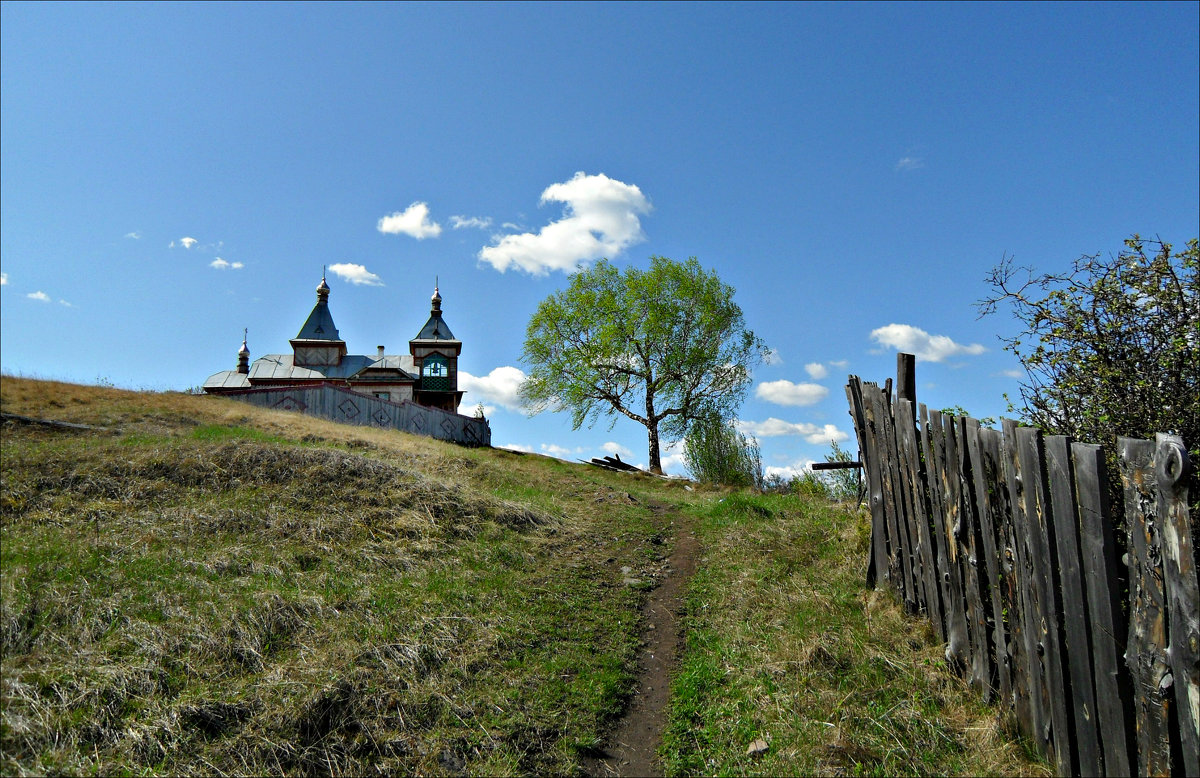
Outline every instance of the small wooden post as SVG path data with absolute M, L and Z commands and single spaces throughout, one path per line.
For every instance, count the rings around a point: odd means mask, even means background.
M 915 422 L 915 412 L 917 408 L 915 388 L 915 355 L 901 352 L 897 354 L 897 400 L 909 400 L 912 404 Z

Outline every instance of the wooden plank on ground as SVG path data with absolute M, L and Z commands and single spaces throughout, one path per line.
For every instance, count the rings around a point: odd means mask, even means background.
M 1180 437 L 1159 433 L 1156 437 L 1155 467 L 1157 486 L 1157 513 L 1162 530 L 1163 571 L 1168 610 L 1169 654 L 1185 776 L 1200 776 L 1200 587 L 1197 580 L 1196 559 L 1192 543 L 1193 529 L 1188 512 L 1188 478 L 1192 469 L 1187 452 Z
M 1062 625 L 1066 652 L 1060 663 L 1067 669 L 1073 701 L 1073 726 L 1079 774 L 1099 776 L 1102 772 L 1101 748 L 1096 723 L 1096 708 L 1087 607 L 1076 518 L 1076 504 L 1069 437 L 1055 435 L 1045 439 L 1046 467 L 1050 492 L 1050 503 L 1062 601 Z
M 1131 677 L 1122 659 L 1126 641 L 1127 626 L 1121 603 L 1120 551 L 1115 540 L 1113 518 L 1108 496 L 1108 476 L 1103 452 L 1099 445 L 1075 442 L 1071 446 L 1078 505 L 1077 517 L 1081 547 L 1082 573 L 1086 583 L 1097 708 L 1097 724 L 1102 745 L 1105 775 L 1114 777 L 1132 775 L 1133 731 Z
M 1155 442 L 1121 437 L 1118 444 L 1130 553 L 1130 624 L 1125 658 L 1133 677 L 1135 720 L 1137 736 L 1138 774 L 1145 776 L 1171 775 L 1169 729 L 1171 694 L 1164 681 L 1170 673 L 1167 648 L 1165 595 L 1162 584 L 1161 547 L 1154 467 Z

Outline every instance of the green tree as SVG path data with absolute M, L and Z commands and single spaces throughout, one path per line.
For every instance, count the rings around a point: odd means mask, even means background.
M 1083 441 L 1101 443 L 1112 453 L 1117 435 L 1148 438 L 1158 431 L 1179 434 L 1195 459 L 1200 453 L 1200 243 L 1192 238 L 1184 251 L 1173 253 L 1171 244 L 1133 236 L 1117 256 L 1086 255 L 1076 260 L 1068 273 L 1038 275 L 1030 268 L 1016 267 L 1010 258 L 993 269 L 988 281 L 994 292 L 976 305 L 984 316 L 1006 303 L 1025 328 L 1016 336 L 1004 340 L 1006 349 L 1016 355 L 1027 374 L 1020 391 L 1025 419 L 1053 434 L 1067 434 Z
M 827 471 L 823 473 L 831 499 L 844 502 L 858 499 L 860 487 L 860 474 L 858 468 L 847 468 Z M 844 463 L 856 461 L 849 451 L 841 448 L 836 441 L 830 440 L 831 452 L 827 457 L 826 461 Z
M 684 442 L 684 461 L 693 479 L 700 482 L 763 489 L 764 481 L 760 450 L 756 441 L 752 436 L 748 438 L 738 431 L 733 421 L 710 415 L 693 421 Z
M 766 356 L 764 343 L 745 327 L 741 309 L 733 300 L 734 289 L 703 269 L 694 257 L 682 263 L 654 255 L 648 270 L 629 268 L 621 272 L 606 260 L 574 275 L 568 288 L 542 301 L 527 327 L 523 359 L 531 369 L 520 393 L 533 412 L 570 410 L 575 429 L 602 416 L 624 416 L 647 427 L 650 470 L 661 474 L 660 442 L 682 439 L 692 421 L 708 415 L 732 418 L 750 381 L 749 370 Z

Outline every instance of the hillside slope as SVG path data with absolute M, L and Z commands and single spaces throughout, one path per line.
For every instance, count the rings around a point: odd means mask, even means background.
M 687 653 L 674 688 L 662 760 L 668 772 L 962 772 L 1045 773 L 1005 739 L 957 681 L 939 672 L 926 628 L 904 617 L 886 597 L 860 591 L 860 516 L 792 497 L 734 495 L 505 451 L 466 449 L 400 433 L 340 425 L 210 397 L 74 386 L 5 376 L 0 383 L 2 411 L 103 427 L 71 430 L 5 423 L 0 496 L 0 670 L 0 771 L 6 774 L 147 772 L 162 774 L 368 773 L 577 774 L 600 751 L 633 690 L 645 593 L 663 578 L 677 519 L 695 526 L 705 558 L 688 594 Z M 751 738 L 767 739 L 767 753 L 746 755 Z

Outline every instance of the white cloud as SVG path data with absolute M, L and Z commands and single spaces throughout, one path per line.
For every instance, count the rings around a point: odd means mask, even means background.
M 186 249 L 190 249 L 199 241 L 192 237 L 184 237 L 179 239 L 179 243 Z
M 494 368 L 487 376 L 477 377 L 460 370 L 458 374 L 458 382 L 459 388 L 473 394 L 466 398 L 468 403 L 476 403 L 482 401 L 493 403 L 514 412 L 524 412 L 519 396 L 519 390 L 526 377 L 523 371 L 510 365 Z
M 560 202 L 565 204 L 563 218 L 548 224 L 535 234 L 529 232 L 497 236 L 495 244 L 481 249 L 477 257 L 502 272 L 513 266 L 537 277 L 556 270 L 567 273 L 602 257 L 614 257 L 627 247 L 645 239 L 638 215 L 650 213 L 651 205 L 638 187 L 610 178 L 603 174 L 589 175 L 578 171 L 570 181 L 550 185 L 542 194 L 541 203 Z
M 27 298 L 41 302 L 50 302 L 51 298 L 46 294 L 40 290 L 26 295 Z
M 442 229 L 440 225 L 429 220 L 429 209 L 427 203 L 418 201 L 413 203 L 403 212 L 395 212 L 378 220 L 377 228 L 380 232 L 388 234 L 406 234 L 418 240 L 422 240 L 429 237 L 438 237 L 441 233 Z
M 815 363 L 807 363 L 804 367 L 809 376 L 814 379 L 821 379 L 827 377 L 828 371 L 826 367 L 820 363 L 813 362 Z
M 220 270 L 231 269 L 242 269 L 245 265 L 240 262 L 229 262 L 219 257 L 209 264 L 212 268 Z
M 1025 376 L 1025 372 L 1019 369 L 1005 369 L 996 374 L 1002 377 L 1013 378 L 1021 378 Z
M 664 473 L 677 475 L 686 472 L 686 463 L 683 452 L 684 450 L 683 440 L 669 443 L 663 446 L 660 452 L 660 463 Z
M 870 334 L 871 339 L 883 345 L 895 348 L 899 351 L 913 354 L 920 360 L 932 362 L 940 362 L 951 356 L 964 355 L 979 355 L 987 349 L 979 344 L 964 345 L 954 342 L 950 337 L 943 335 L 932 335 L 921 329 L 911 325 L 893 323 L 873 330 Z
M 586 451 L 581 447 L 577 447 L 572 449 L 552 444 L 544 443 L 540 445 L 541 451 L 550 456 L 562 459 L 570 458 L 578 455 Z
M 368 271 L 364 265 L 351 263 L 338 263 L 329 265 L 328 270 L 344 280 L 356 285 L 383 286 L 381 278 L 377 275 Z
M 783 359 L 778 349 L 772 348 L 768 348 L 764 356 L 764 363 L 770 366 L 777 366 L 783 364 Z
M 73 304 L 65 300 L 60 298 L 58 301 L 58 303 L 66 307 L 74 307 Z
M 897 171 L 909 171 L 918 169 L 924 167 L 924 162 L 921 158 L 913 156 L 906 156 L 898 160 L 894 169 Z
M 126 233 L 124 237 L 127 238 L 137 240 L 141 239 L 142 235 L 139 231 L 131 231 L 133 232 Z
M 498 447 L 498 448 L 525 453 L 533 453 L 535 449 L 531 446 L 523 444 L 506 444 Z
M 827 424 L 820 426 L 810 423 L 792 423 L 771 416 L 765 421 L 761 422 L 747 421 L 737 421 L 737 427 L 741 432 L 760 438 L 792 436 L 802 436 L 808 443 L 819 444 L 847 440 L 849 435 L 832 424 Z
M 451 227 L 456 230 L 469 228 L 486 229 L 492 225 L 493 221 L 490 217 L 470 217 L 459 215 L 451 215 L 450 220 Z
M 831 361 L 829 364 L 830 366 L 839 368 L 840 369 L 845 369 L 848 365 L 848 360 L 838 360 L 836 361 Z
M 610 441 L 604 443 L 601 447 L 607 454 L 623 458 L 625 461 L 629 461 L 635 456 L 633 451 L 618 443 Z
M 7 285 L 8 283 L 8 278 L 7 273 L 0 272 L 0 286 Z
M 758 398 L 780 405 L 791 406 L 803 406 L 812 405 L 822 400 L 828 395 L 829 391 L 826 387 L 810 383 L 794 383 L 789 380 L 780 380 L 761 383 L 756 387 L 755 393 Z
M 765 477 L 770 478 L 777 475 L 785 480 L 791 480 L 798 477 L 811 470 L 811 468 L 815 461 L 811 459 L 802 459 L 785 466 L 769 466 L 764 469 L 764 473 Z

